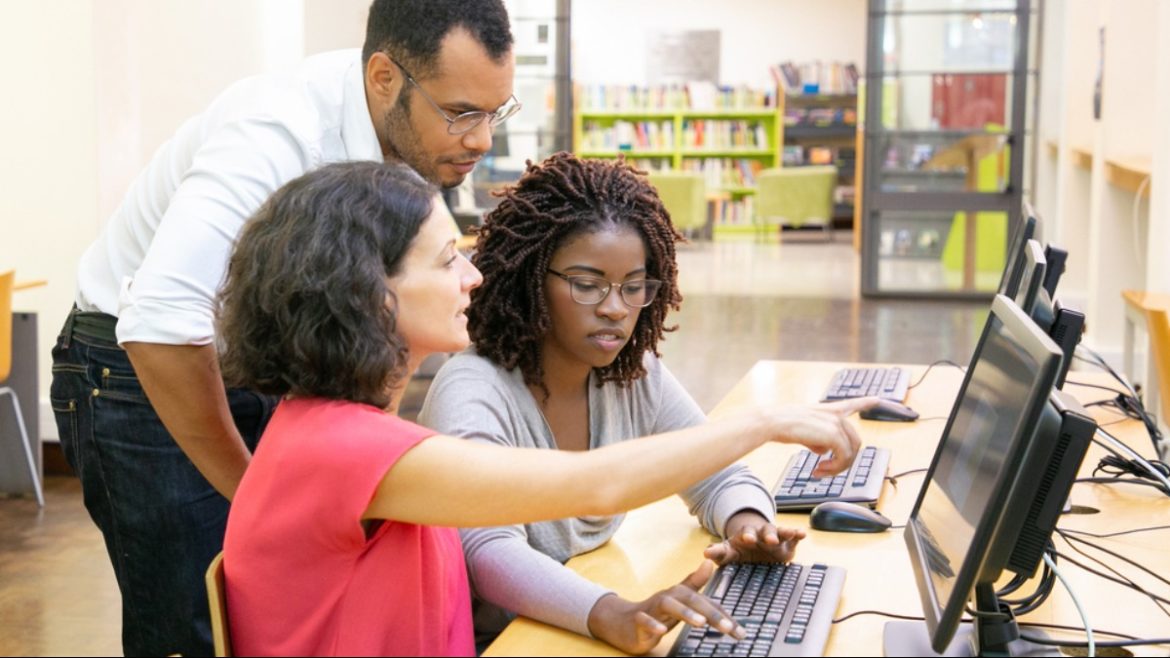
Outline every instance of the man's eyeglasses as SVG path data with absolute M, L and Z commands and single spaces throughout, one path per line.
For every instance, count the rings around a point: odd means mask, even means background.
M 508 119 L 521 109 L 522 105 L 513 95 L 508 102 L 493 112 L 481 111 L 473 111 L 465 112 L 453 117 L 439 106 L 404 67 L 392 58 L 389 59 L 400 68 L 409 82 L 415 86 L 423 96 L 448 124 L 448 134 L 459 135 L 469 132 L 479 126 L 486 118 L 490 127 L 494 128 Z
M 645 307 L 651 304 L 662 285 L 662 280 L 644 279 L 618 283 L 610 282 L 602 278 L 588 275 L 567 275 L 548 268 L 548 272 L 570 283 L 570 295 L 575 302 L 586 305 L 595 305 L 606 299 L 612 287 L 616 286 L 624 303 L 635 308 Z

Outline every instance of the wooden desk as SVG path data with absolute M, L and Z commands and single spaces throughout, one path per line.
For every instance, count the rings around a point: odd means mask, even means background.
M 613 539 L 602 548 L 569 561 L 568 567 L 628 598 L 637 600 L 678 582 L 700 564 L 703 549 L 711 542 L 676 495 L 631 512 Z M 919 616 L 922 610 L 901 531 L 865 535 L 810 531 L 796 553 L 798 563 L 818 562 L 843 566 L 849 571 L 837 616 L 867 609 Z M 911 390 L 906 402 L 922 415 L 917 423 L 884 423 L 856 420 L 865 444 L 892 448 L 891 474 L 928 466 L 963 376 L 955 367 L 935 367 L 921 386 Z M 752 404 L 805 403 L 817 400 L 832 373 L 845 363 L 760 361 L 737 384 L 712 412 L 713 416 Z M 1142 595 L 1087 574 L 1066 563 L 1061 572 L 1072 581 L 1095 627 L 1145 637 L 1170 636 L 1170 619 Z M 1073 491 L 1073 503 L 1107 510 L 1108 514 L 1065 517 L 1060 526 L 1102 533 L 1160 524 L 1170 517 L 1170 499 L 1140 486 L 1077 484 Z M 608 645 L 521 617 L 509 626 L 483 655 L 599 656 L 622 655 Z M 827 655 L 881 655 L 882 633 L 886 618 L 866 614 L 835 625 L 826 648 Z M 1098 541 L 1164 574 L 1170 572 L 1170 551 L 1166 551 L 1167 530 Z M 924 474 L 901 477 L 896 489 L 887 482 L 878 508 L 898 524 L 904 523 L 914 504 Z M 763 447 L 743 459 L 770 487 L 779 476 L 788 456 L 800 447 L 776 444 Z M 1080 626 L 1079 616 L 1060 583 L 1049 601 L 1026 619 Z M 1149 444 L 1139 424 L 1128 420 L 1107 428 L 1139 449 Z M 808 528 L 807 514 L 779 514 L 777 524 Z M 1065 388 L 1085 401 L 1102 398 L 1101 391 L 1070 385 Z M 1071 380 L 1107 384 L 1104 376 L 1077 372 Z M 652 653 L 664 656 L 678 633 L 674 629 Z M 1096 462 L 1101 450 L 1094 447 L 1086 461 L 1088 472 Z M 1139 582 L 1151 581 L 1127 567 L 1120 569 Z M 915 382 L 925 368 L 907 365 Z M 1056 541 L 1061 552 L 1073 552 L 1060 540 Z M 1117 419 L 1103 411 L 1101 423 Z M 1168 587 L 1156 587 L 1152 590 L 1166 596 Z M 1149 648 L 1138 648 L 1135 653 L 1147 653 Z

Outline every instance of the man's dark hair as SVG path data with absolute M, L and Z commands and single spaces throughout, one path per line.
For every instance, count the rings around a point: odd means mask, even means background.
M 493 61 L 501 61 L 511 50 L 513 41 L 507 12 L 501 0 L 374 0 L 370 7 L 365 41 L 362 52 L 363 65 L 375 52 L 384 51 L 409 70 L 417 80 L 435 74 L 441 41 L 455 28 L 463 28 L 482 46 Z
M 501 203 L 484 220 L 473 261 L 483 275 L 483 284 L 471 292 L 471 304 L 467 313 L 469 333 L 478 353 L 510 371 L 519 366 L 526 384 L 543 388 L 542 339 L 552 328 L 544 291 L 547 269 L 557 249 L 577 235 L 628 226 L 641 236 L 646 249 L 646 277 L 664 281 L 652 304 L 642 309 L 630 339 L 613 363 L 597 371 L 599 383 L 612 380 L 622 385 L 646 375 L 641 356 L 648 350 L 658 356 L 657 343 L 671 327 L 663 326 L 669 309 L 678 309 L 682 299 L 677 287 L 676 242 L 683 239 L 671 223 L 670 216 L 644 174 L 622 161 L 583 160 L 562 151 L 537 164 L 529 163 L 526 171 L 516 184 L 503 191 Z
M 405 166 L 368 162 L 329 164 L 295 179 L 276 191 L 246 224 L 234 248 L 217 310 L 218 333 L 225 346 L 220 358 L 225 384 L 269 394 L 319 397 L 388 406 L 392 389 L 406 373 L 407 347 L 397 333 L 394 301 L 384 279 L 395 274 L 420 227 L 432 212 L 436 189 Z

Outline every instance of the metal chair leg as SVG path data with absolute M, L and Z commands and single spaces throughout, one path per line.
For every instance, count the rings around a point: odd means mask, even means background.
M 8 387 L 0 387 L 0 395 L 6 394 L 11 397 L 13 408 L 19 429 L 22 443 L 30 476 L 33 482 L 37 502 L 39 507 L 44 507 L 44 497 L 41 480 L 37 471 L 30 440 L 19 405 L 18 397 L 15 391 Z

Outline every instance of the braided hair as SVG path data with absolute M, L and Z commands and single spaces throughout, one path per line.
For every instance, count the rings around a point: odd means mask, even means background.
M 519 367 L 526 384 L 549 392 L 543 381 L 542 342 L 551 329 L 551 320 L 544 292 L 545 274 L 557 249 L 575 236 L 625 226 L 633 228 L 643 239 L 647 255 L 646 276 L 664 282 L 653 303 L 642 309 L 630 339 L 612 363 L 597 370 L 600 383 L 612 381 L 623 385 L 646 375 L 641 356 L 648 350 L 658 357 L 657 344 L 666 332 L 677 328 L 663 326 L 670 307 L 677 311 L 683 298 L 678 290 L 675 243 L 684 239 L 673 227 L 670 216 L 644 174 L 621 160 L 584 160 L 562 151 L 535 165 L 530 160 L 522 178 L 501 193 L 502 203 L 485 217 L 473 262 L 483 275 L 483 284 L 472 291 L 467 330 L 479 354 L 509 370 Z

